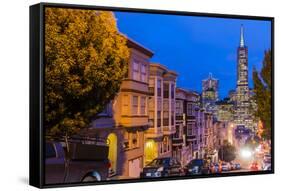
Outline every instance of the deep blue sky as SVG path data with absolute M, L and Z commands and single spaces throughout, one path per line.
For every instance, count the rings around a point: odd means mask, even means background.
M 250 87 L 252 87 L 252 70 L 254 65 L 259 70 L 261 69 L 262 61 L 265 50 L 271 48 L 271 26 L 269 21 L 247 20 L 186 16 L 135 13 L 115 12 L 118 27 L 121 32 L 151 50 L 155 53 L 151 61 L 158 62 L 175 71 L 179 74 L 177 81 L 177 86 L 201 92 L 201 80 L 207 78 L 210 71 L 215 78 L 219 79 L 219 94 L 220 98 L 227 96 L 229 90 L 236 88 L 236 55 L 240 37 L 240 25 L 244 24 L 244 31 L 245 43 L 248 47 L 249 57 L 249 79 Z

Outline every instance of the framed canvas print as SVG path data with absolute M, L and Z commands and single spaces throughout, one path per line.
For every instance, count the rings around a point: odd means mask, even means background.
M 198 178 L 265 174 L 274 173 L 274 19 L 269 17 L 232 15 L 108 7 L 62 4 L 40 3 L 30 7 L 30 184 L 39 188 L 69 186 L 155 181 Z

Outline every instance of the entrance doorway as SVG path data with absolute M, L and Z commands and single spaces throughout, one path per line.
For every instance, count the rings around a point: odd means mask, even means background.
M 151 139 L 147 140 L 146 141 L 144 150 L 145 156 L 145 165 L 146 165 L 152 161 L 153 159 L 157 158 L 158 154 L 157 143 L 155 143 L 155 141 Z

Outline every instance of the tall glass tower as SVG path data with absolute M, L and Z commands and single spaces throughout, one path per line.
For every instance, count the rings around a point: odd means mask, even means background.
M 250 128 L 251 126 L 251 118 L 252 118 L 249 113 L 249 96 L 248 75 L 248 48 L 245 44 L 244 37 L 244 30 L 243 25 L 241 25 L 240 32 L 240 42 L 239 46 L 237 50 L 237 77 L 236 96 L 235 121 L 236 125 L 241 125 L 247 127 L 245 128 Z

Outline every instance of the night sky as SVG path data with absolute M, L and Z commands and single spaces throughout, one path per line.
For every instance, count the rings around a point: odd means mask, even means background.
M 209 73 L 212 73 L 213 77 L 219 79 L 219 95 L 221 99 L 227 96 L 229 90 L 236 88 L 236 65 L 237 63 L 236 56 L 240 38 L 240 27 L 243 23 L 244 29 L 245 44 L 248 46 L 249 60 L 249 79 L 250 87 L 252 87 L 252 70 L 254 66 L 260 71 L 264 52 L 271 47 L 271 25 L 269 21 L 247 20 L 186 16 L 135 13 L 115 12 L 119 31 L 154 52 L 154 57 L 150 60 L 153 62 L 158 62 L 175 71 L 179 74 L 176 86 L 197 91 L 201 93 L 201 81 L 208 77 Z

